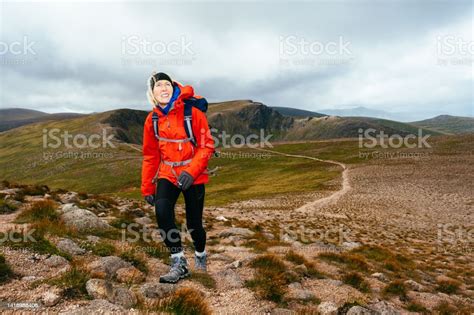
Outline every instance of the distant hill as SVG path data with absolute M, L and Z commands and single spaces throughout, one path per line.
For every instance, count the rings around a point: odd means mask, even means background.
M 387 135 L 398 134 L 403 136 L 412 133 L 417 134 L 418 127 L 412 124 L 383 119 L 367 117 L 350 117 L 328 116 L 319 113 L 289 108 L 280 108 L 270 107 L 258 102 L 250 100 L 237 100 L 210 104 L 207 114 L 209 124 L 213 129 L 214 134 L 221 134 L 224 130 L 227 135 L 241 135 L 245 137 L 251 134 L 259 134 L 261 129 L 267 134 L 273 134 L 271 140 L 284 140 L 293 141 L 358 137 L 360 128 L 365 129 L 372 128 L 378 131 L 384 131 Z M 126 109 L 119 109 L 100 113 L 86 115 L 92 119 L 96 117 L 102 117 L 96 123 L 109 125 L 116 139 L 126 143 L 141 144 L 143 125 L 148 112 L 140 110 Z M 72 114 L 72 117 L 61 114 L 47 114 L 29 120 L 29 123 L 35 122 L 60 120 L 72 118 L 71 124 L 75 123 L 78 114 Z M 435 135 L 445 132 L 434 130 L 430 125 L 426 125 L 427 133 Z M 307 113 L 311 116 L 299 116 Z M 20 120 L 23 124 L 27 120 Z M 282 114 L 282 110 L 286 115 Z
M 393 120 L 398 120 L 400 115 L 397 113 L 391 113 L 383 110 L 379 110 L 367 108 L 363 106 L 358 106 L 358 107 L 342 109 L 321 109 L 317 111 L 325 114 L 334 116 L 353 117 L 369 117 L 386 119 Z
M 286 107 L 280 107 L 270 106 L 270 108 L 277 111 L 281 114 L 286 116 L 295 117 L 321 117 L 328 116 L 328 115 L 306 110 L 303 110 L 294 108 Z
M 474 117 L 465 117 L 445 115 L 441 115 L 433 118 L 415 122 L 411 122 L 411 124 L 422 128 L 427 128 L 438 131 L 444 133 L 451 134 L 455 134 L 474 133 Z
M 410 134 L 418 135 L 418 128 L 410 124 L 394 121 L 368 117 L 350 117 L 327 116 L 318 118 L 310 117 L 303 119 L 296 119 L 293 127 L 284 138 L 286 140 L 303 140 L 320 139 L 343 138 L 353 138 L 359 136 L 359 130 L 373 129 L 377 132 L 383 131 L 387 135 L 397 134 L 403 136 Z M 440 133 L 435 131 L 426 129 L 423 134 L 439 135 Z
M 0 132 L 15 128 L 29 124 L 42 121 L 51 120 L 59 120 L 78 117 L 83 115 L 76 113 L 57 113 L 51 114 L 39 111 L 29 109 L 19 108 L 7 108 L 3 109 L 0 109 Z

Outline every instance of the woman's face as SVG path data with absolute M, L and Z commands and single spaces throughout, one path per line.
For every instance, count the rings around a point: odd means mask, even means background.
M 156 100 L 161 104 L 168 104 L 172 96 L 173 92 L 173 88 L 170 82 L 166 80 L 160 80 L 155 83 L 155 85 L 153 89 L 153 93 Z

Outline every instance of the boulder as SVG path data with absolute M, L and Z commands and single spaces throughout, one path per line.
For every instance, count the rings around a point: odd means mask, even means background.
M 106 281 L 102 279 L 91 279 L 86 282 L 86 289 L 89 295 L 91 296 L 95 299 L 106 299 L 110 296 L 112 295 L 113 287 L 112 283 L 108 281 Z
M 224 230 L 219 233 L 219 237 L 226 238 L 231 236 L 248 237 L 252 237 L 255 233 L 252 231 L 246 228 L 242 228 L 234 227 L 233 228 L 229 228 Z
M 63 257 L 56 255 L 52 255 L 52 256 L 44 260 L 44 262 L 47 266 L 52 267 L 58 267 L 62 266 L 67 265 L 69 264 L 67 260 Z
M 69 254 L 70 255 L 83 255 L 86 251 L 82 248 L 78 246 L 75 242 L 70 239 L 65 238 L 60 240 L 57 244 L 57 248 L 64 252 Z
M 76 204 L 72 203 L 68 203 L 61 205 L 58 209 L 60 213 L 65 213 L 69 212 L 73 210 L 77 210 L 81 209 Z
M 92 212 L 88 210 L 82 209 L 75 209 L 62 214 L 61 217 L 65 223 L 67 225 L 80 231 L 101 230 L 106 230 L 112 228 L 109 224 L 99 218 Z
M 322 302 L 322 303 L 318 305 L 318 312 L 322 315 L 337 315 L 338 311 L 338 308 L 336 304 L 332 302 Z
M 43 293 L 41 297 L 41 301 L 43 304 L 44 305 L 50 307 L 55 305 L 61 300 L 61 296 L 53 292 L 48 291 L 44 293 Z
M 139 290 L 139 291 L 144 297 L 149 298 L 153 298 L 160 299 L 165 297 L 168 296 L 176 291 L 176 285 L 174 284 L 162 283 L 156 282 L 152 282 L 154 283 L 146 283 L 141 286 Z
M 113 278 L 116 274 L 117 270 L 124 268 L 131 267 L 130 263 L 125 261 L 118 257 L 114 256 L 105 256 L 107 257 L 102 257 L 90 263 L 87 267 L 92 275 L 101 278 L 109 278 L 107 279 Z

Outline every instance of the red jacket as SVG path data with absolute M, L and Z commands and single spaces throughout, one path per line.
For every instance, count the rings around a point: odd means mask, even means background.
M 194 179 L 193 184 L 200 184 L 209 182 L 207 171 L 208 162 L 214 151 L 214 142 L 209 129 L 207 120 L 205 113 L 194 107 L 192 109 L 192 130 L 198 146 L 195 146 L 190 142 L 179 143 L 157 140 L 154 133 L 152 118 L 152 112 L 150 112 L 145 121 L 143 135 L 143 147 L 142 151 L 143 155 L 141 192 L 143 196 L 155 194 L 155 184 L 152 182 L 154 177 L 158 174 L 158 178 L 166 178 L 177 186 L 177 176 L 184 170 L 188 172 Z M 200 98 L 194 94 L 194 89 L 190 86 L 182 86 L 177 82 L 181 92 L 166 116 L 157 107 L 152 110 L 157 113 L 159 118 L 158 122 L 159 134 L 160 137 L 171 139 L 182 139 L 187 138 L 186 132 L 184 126 L 184 105 L 183 100 L 192 97 Z M 170 166 L 161 162 L 168 161 L 176 162 L 188 160 L 193 159 L 189 164 L 181 166 Z

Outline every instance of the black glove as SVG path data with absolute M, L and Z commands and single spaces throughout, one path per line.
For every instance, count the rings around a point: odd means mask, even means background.
M 148 195 L 144 197 L 145 201 L 150 204 L 150 205 L 155 206 L 155 200 L 154 195 Z
M 178 185 L 183 191 L 189 189 L 193 182 L 194 182 L 194 178 L 187 172 L 186 171 L 182 171 L 179 176 L 178 181 Z

